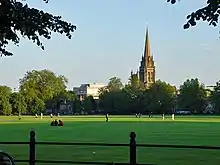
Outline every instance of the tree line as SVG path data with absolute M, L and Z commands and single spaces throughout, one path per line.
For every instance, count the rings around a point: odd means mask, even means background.
M 115 77 L 110 79 L 108 85 L 100 90 L 100 107 L 108 113 L 121 114 L 134 114 L 139 113 L 146 114 L 153 113 L 157 114 L 166 113 L 173 113 L 179 111 L 186 111 L 194 114 L 209 113 L 220 113 L 220 81 L 214 86 L 213 90 L 207 89 L 204 84 L 199 81 L 198 78 L 192 79 L 188 79 L 178 88 L 167 83 L 163 81 L 159 80 L 147 88 L 139 82 L 137 75 L 131 75 L 128 83 L 124 86 L 119 78 Z M 207 108 L 210 104 L 212 108 Z
M 4 86 L 0 86 L 0 114 L 3 115 L 33 114 L 40 113 L 58 113 L 60 112 L 70 114 L 95 114 L 99 113 L 120 114 L 132 114 L 139 113 L 144 114 L 153 113 L 157 114 L 166 113 L 172 113 L 178 110 L 186 110 L 195 113 L 204 113 L 208 105 L 212 105 L 215 110 L 211 112 L 220 113 L 220 81 L 217 82 L 213 90 L 206 89 L 204 84 L 200 82 L 197 78 L 193 79 L 188 79 L 178 88 L 160 80 L 157 81 L 149 87 L 145 87 L 139 80 L 136 74 L 130 76 L 127 84 L 123 84 L 120 78 L 116 77 L 110 78 L 108 84 L 104 87 L 99 89 L 99 100 L 95 100 L 92 96 L 87 96 L 84 100 L 80 100 L 73 91 L 67 89 L 68 80 L 65 76 L 56 74 L 49 70 L 34 70 L 26 72 L 22 79 L 19 80 L 19 91 L 13 91 L 10 87 Z
M 72 100 L 76 98 L 75 93 L 66 89 L 66 85 L 68 81 L 66 77 L 61 75 L 56 75 L 51 71 L 47 70 L 43 70 L 37 71 L 38 70 L 33 70 L 27 72 L 23 78 L 19 80 L 19 91 L 12 91 L 11 87 L 4 86 L 0 86 L 0 115 L 8 115 L 12 114 L 16 115 L 21 114 L 31 114 L 42 113 L 40 112 L 46 113 L 46 110 L 50 110 L 59 109 L 61 103 L 67 100 Z

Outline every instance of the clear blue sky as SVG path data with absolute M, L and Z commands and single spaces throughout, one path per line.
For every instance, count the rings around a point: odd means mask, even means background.
M 219 73 L 220 67 L 219 63 L 220 59 L 220 52 L 218 28 L 209 27 L 206 23 L 201 23 L 197 26 L 186 31 L 182 27 L 186 20 L 186 15 L 192 11 L 204 5 L 205 2 L 194 0 L 181 0 L 177 5 L 172 5 L 163 0 L 64 0 L 60 1 L 56 0 L 50 0 L 49 5 L 40 0 L 28 0 L 30 5 L 39 8 L 57 15 L 62 15 L 64 19 L 76 25 L 77 29 L 71 41 L 63 36 L 54 34 L 51 41 L 44 41 L 45 51 L 43 51 L 34 44 L 29 41 L 22 40 L 19 47 L 11 46 L 8 48 L 15 53 L 13 57 L 4 57 L 0 59 L 0 84 L 7 85 L 13 88 L 18 86 L 18 79 L 23 77 L 26 71 L 34 69 L 50 69 L 56 73 L 65 75 L 69 80 L 68 89 L 83 83 L 90 83 L 94 82 L 107 83 L 109 78 L 116 76 L 121 78 L 126 83 L 132 69 L 137 70 L 144 46 L 146 27 L 149 26 L 149 31 L 151 46 L 151 50 L 154 56 L 156 67 L 156 76 L 157 78 L 178 86 L 186 79 L 198 77 L 201 81 L 207 85 L 211 85 L 220 79 Z

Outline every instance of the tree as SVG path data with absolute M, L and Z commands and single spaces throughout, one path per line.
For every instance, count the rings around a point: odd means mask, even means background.
M 45 110 L 45 102 L 39 98 L 37 97 L 33 97 L 32 96 L 31 101 L 27 102 L 27 105 L 28 113 L 33 115 L 34 114 L 42 112 Z
M 130 89 L 132 91 L 136 91 L 145 90 L 144 84 L 141 83 L 139 79 L 137 74 L 131 74 L 131 77 L 130 75 L 128 83 L 125 87 L 125 88 Z
M 111 103 L 112 103 L 112 92 L 110 92 L 106 90 L 103 88 L 98 92 L 100 92 L 99 97 L 99 107 L 104 110 L 108 112 L 112 110 L 113 107 Z
M 147 89 L 144 93 L 144 103 L 145 111 L 157 113 L 168 112 L 172 112 L 173 106 L 174 108 L 175 103 L 174 99 L 176 94 L 176 88 L 173 86 L 167 83 L 160 80 L 158 80 Z
M 29 113 L 35 113 L 39 111 L 39 112 L 43 110 L 47 101 L 52 99 L 59 95 L 66 90 L 66 83 L 69 81 L 65 77 L 60 75 L 56 76 L 52 71 L 47 70 L 43 70 L 37 71 L 38 70 L 33 70 L 31 71 L 26 73 L 24 77 L 20 80 L 20 91 L 25 97 L 26 102 L 29 110 Z M 32 106 L 36 106 L 35 108 Z M 36 109 L 38 106 L 38 110 Z
M 65 34 L 70 40 L 72 36 L 71 34 L 77 27 L 72 24 L 62 20 L 60 16 L 55 16 L 38 9 L 34 8 L 30 8 L 25 1 L 15 0 L 0 0 L 0 21 L 1 19 L 0 28 L 0 55 L 10 56 L 14 54 L 6 50 L 6 46 L 11 42 L 18 45 L 20 41 L 20 36 L 26 37 L 31 40 L 44 50 L 44 47 L 39 37 L 43 37 L 47 39 L 51 39 L 52 32 L 56 32 L 61 34 Z M 50 0 L 43 0 L 47 3 Z
M 135 90 L 135 89 L 139 89 L 140 87 L 140 82 L 137 74 L 132 74 L 129 78 L 128 86 L 132 86 L 130 87 Z
M 211 92 L 210 99 L 211 102 L 214 106 L 217 111 L 220 112 L 220 81 L 218 81 L 214 87 L 214 91 Z
M 59 94 L 54 96 L 53 98 L 46 101 L 46 108 L 49 109 L 55 109 L 53 110 L 57 109 L 57 111 L 60 107 L 60 103 L 63 102 L 69 103 L 73 103 L 74 99 L 76 98 L 76 94 L 72 91 L 68 91 L 64 90 Z
M 133 99 L 138 98 L 138 96 L 142 94 L 146 89 L 144 85 L 145 84 L 143 84 L 140 82 L 137 74 L 131 74 L 131 76 L 129 78 L 128 84 L 126 84 L 123 90 Z
M 104 109 L 107 112 L 105 113 L 116 114 L 131 114 L 132 110 L 131 102 L 129 102 L 133 99 L 123 90 L 119 90 L 117 91 L 111 91 L 106 93 L 100 97 L 100 107 Z
M 142 113 L 144 112 L 143 105 L 143 93 L 146 89 L 143 83 L 141 83 L 138 77 L 138 74 L 133 74 L 133 72 L 129 78 L 128 84 L 123 88 L 123 92 L 125 92 L 128 97 L 127 100 L 127 104 L 129 104 L 128 112 L 129 111 L 131 113 Z
M 178 107 L 181 108 L 188 109 L 195 112 L 201 112 L 204 108 L 206 103 L 207 97 L 207 93 L 203 84 L 201 84 L 197 78 L 195 79 L 187 79 L 180 87 L 178 99 Z
M 84 111 L 90 113 L 93 109 L 93 101 L 92 103 L 93 97 L 92 96 L 88 96 L 88 98 L 87 96 L 83 102 L 83 105 Z
M 188 21 L 187 22 L 187 23 L 183 25 L 184 29 L 187 29 L 191 26 L 195 26 L 197 23 L 197 21 L 201 20 L 205 21 L 209 23 L 209 25 L 216 26 L 217 26 L 219 16 L 220 12 L 220 1 L 218 0 L 205 0 L 207 1 L 207 5 L 206 6 L 199 9 L 194 12 L 193 12 L 187 16 Z M 167 2 L 172 2 L 170 3 L 174 4 L 178 1 L 176 0 L 167 0 Z
M 24 114 L 26 113 L 27 105 L 25 101 L 25 97 L 20 93 L 19 92 L 15 92 L 11 94 L 10 99 L 10 103 L 12 108 L 12 112 L 13 114 L 17 114 L 21 115 L 19 114 Z
M 75 99 L 73 103 L 73 112 L 76 113 L 80 113 L 81 109 L 81 101 L 79 99 Z
M 123 88 L 123 84 L 120 78 L 114 77 L 112 78 L 111 79 L 110 77 L 109 82 L 107 86 L 108 91 L 117 91 Z
M 4 86 L 0 86 L 0 114 L 5 115 L 10 115 L 12 111 L 11 106 L 9 101 L 10 97 L 12 91 L 10 87 Z
M 100 102 L 99 100 L 100 106 L 100 107 L 104 109 L 107 113 L 121 114 L 122 111 L 126 111 L 124 105 L 127 105 L 123 102 L 126 102 L 126 97 L 127 99 L 128 95 L 125 91 L 122 91 L 123 85 L 120 78 L 114 77 L 113 77 L 109 79 L 109 82 L 107 86 L 102 88 L 100 88 L 99 92 L 99 96 Z
M 109 92 L 107 86 L 103 87 L 102 87 L 98 89 L 99 98 L 103 96 L 104 95 Z
M 116 114 L 130 114 L 140 112 L 141 107 L 140 98 L 142 94 L 142 90 L 137 75 L 132 74 L 127 85 L 123 88 L 122 89 L 123 85 L 120 79 L 115 77 L 111 78 L 109 82 L 107 87 L 104 87 L 99 90 L 99 102 L 100 107 L 106 111 L 107 113 Z
M 31 71 L 26 73 L 24 77 L 21 79 L 20 80 L 20 90 L 25 93 L 26 92 L 29 90 L 32 90 L 36 95 L 38 97 L 44 101 L 51 99 L 55 96 L 59 95 L 61 92 L 65 91 L 67 82 L 68 82 L 67 78 L 64 78 L 66 77 L 60 75 L 56 76 L 54 72 L 44 69 L 46 70 L 39 70 L 41 71 L 33 70 Z

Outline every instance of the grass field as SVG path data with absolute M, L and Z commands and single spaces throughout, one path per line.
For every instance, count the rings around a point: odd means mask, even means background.
M 175 121 L 171 121 L 170 117 L 162 121 L 160 116 L 152 118 L 144 117 L 140 118 L 136 118 L 132 116 L 126 116 L 120 117 L 118 116 L 110 117 L 110 122 L 106 123 L 104 117 L 95 116 L 85 117 L 61 117 L 65 125 L 64 127 L 54 127 L 48 126 L 51 120 L 48 116 L 43 119 L 36 119 L 33 117 L 24 117 L 20 120 L 16 117 L 0 117 L 0 141 L 28 141 L 30 130 L 36 130 L 36 141 L 77 142 L 95 142 L 118 143 L 129 143 L 129 133 L 134 130 L 137 134 L 136 143 L 153 144 L 172 144 L 197 145 L 220 146 L 220 117 L 196 117 L 194 116 L 176 117 Z M 129 162 L 129 148 L 125 147 L 116 147 L 72 146 L 37 146 L 36 151 L 36 159 L 87 161 L 127 162 Z M 220 151 L 214 150 L 177 149 L 161 148 L 139 148 L 137 151 L 137 163 L 149 163 L 161 165 L 220 165 Z M 28 146 L 0 145 L 0 150 L 3 150 L 12 154 L 15 159 L 28 159 Z

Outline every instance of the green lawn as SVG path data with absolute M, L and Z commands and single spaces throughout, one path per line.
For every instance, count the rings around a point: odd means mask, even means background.
M 53 127 L 49 126 L 51 119 L 45 116 L 43 120 L 32 117 L 23 117 L 21 121 L 16 117 L 0 117 L 0 141 L 29 141 L 29 130 L 36 130 L 36 141 L 48 141 L 71 142 L 95 142 L 118 143 L 129 143 L 129 133 L 134 130 L 137 134 L 136 143 L 159 144 L 172 144 L 195 145 L 199 145 L 220 146 L 220 117 L 197 117 L 193 116 L 181 117 L 176 117 L 175 121 L 171 121 L 170 117 L 163 121 L 162 121 L 160 116 L 150 119 L 147 117 L 137 118 L 129 116 L 125 116 L 121 117 L 117 116 L 113 117 L 110 116 L 110 122 L 106 123 L 104 117 L 100 117 L 96 116 L 92 117 L 82 117 L 61 117 L 65 123 L 65 127 Z M 72 146 L 37 146 L 36 150 L 37 156 L 36 154 L 37 159 L 88 161 L 126 162 L 129 162 L 129 149 L 126 147 L 116 147 Z M 154 163 L 160 165 L 220 165 L 220 151 L 214 150 L 177 149 L 159 148 L 139 148 L 137 151 L 137 159 L 138 163 Z M 15 159 L 28 159 L 28 146 L 12 146 L 0 145 L 0 150 L 3 150 L 12 154 Z

